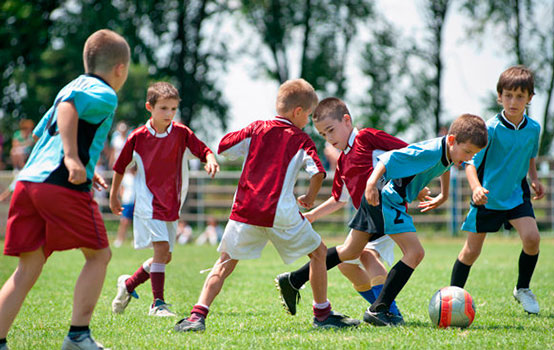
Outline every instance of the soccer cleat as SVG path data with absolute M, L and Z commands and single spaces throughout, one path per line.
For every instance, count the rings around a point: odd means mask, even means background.
M 178 332 L 198 332 L 205 331 L 205 318 L 203 317 L 199 317 L 195 319 L 191 317 L 187 318 L 183 318 L 174 326 L 174 330 Z
M 287 272 L 279 275 L 276 277 L 275 282 L 276 286 L 279 291 L 282 304 L 286 311 L 292 315 L 296 315 L 296 306 L 300 301 L 301 298 L 299 290 L 292 286 L 290 279 L 290 273 Z
M 112 302 L 112 312 L 118 314 L 123 313 L 130 301 L 131 297 L 138 299 L 138 294 L 134 291 L 130 293 L 127 290 L 125 283 L 126 280 L 132 276 L 129 275 L 120 275 L 117 281 L 117 293 L 115 297 Z
M 163 300 L 157 299 L 156 299 L 154 303 L 151 306 L 149 313 L 150 316 L 167 317 L 174 317 L 177 315 L 169 309 L 170 304 L 166 304 Z
M 106 348 L 101 344 L 95 341 L 89 333 L 82 335 L 77 340 L 73 340 L 68 336 L 65 337 L 62 346 L 62 350 L 111 350 L 108 348 Z
M 515 287 L 513 291 L 513 295 L 516 300 L 521 304 L 526 312 L 530 314 L 538 314 L 540 309 L 536 297 L 532 291 L 528 288 L 522 288 L 518 289 Z
M 388 311 L 378 311 L 372 312 L 369 307 L 364 314 L 363 320 L 368 323 L 377 326 L 397 326 L 405 324 L 402 316 L 394 315 Z
M 320 321 L 314 317 L 313 324 L 313 328 L 321 328 L 325 329 L 334 328 L 340 328 L 355 327 L 359 326 L 360 322 L 359 320 L 351 318 L 345 315 L 331 311 L 331 312 L 327 319 Z

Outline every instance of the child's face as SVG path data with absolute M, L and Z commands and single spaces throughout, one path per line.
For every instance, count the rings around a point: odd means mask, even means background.
M 468 141 L 459 143 L 455 139 L 455 135 L 448 135 L 447 140 L 449 155 L 450 159 L 455 165 L 460 166 L 463 162 L 467 162 L 472 159 L 474 155 L 482 149 Z
M 333 118 L 324 118 L 314 123 L 314 125 L 318 131 L 321 136 L 328 142 L 336 148 L 342 150 L 346 149 L 348 145 L 348 141 L 353 129 L 350 115 L 344 115 L 342 119 L 338 120 Z
M 503 89 L 502 93 L 498 94 L 498 98 L 504 108 L 506 117 L 510 119 L 518 119 L 522 117 L 527 104 L 530 102 L 533 96 L 527 91 L 523 91 L 519 88 L 515 89 Z
M 171 123 L 176 114 L 178 108 L 179 102 L 177 99 L 173 99 L 161 99 L 156 102 L 153 107 L 148 101 L 146 104 L 146 108 L 151 114 L 154 126 L 158 129 L 161 128 L 165 130 Z M 157 130 L 159 132 L 163 130 Z

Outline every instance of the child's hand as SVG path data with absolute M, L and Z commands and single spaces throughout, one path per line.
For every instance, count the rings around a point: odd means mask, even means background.
M 538 179 L 536 180 L 531 181 L 531 186 L 533 189 L 535 193 L 535 195 L 533 198 L 533 200 L 537 200 L 543 198 L 545 194 L 545 187 Z
M 426 201 L 426 200 L 431 193 L 430 189 L 428 187 L 424 187 L 419 193 L 417 197 L 418 201 L 422 202 Z
M 365 197 L 368 203 L 369 204 L 373 206 L 378 206 L 379 204 L 379 193 L 378 189 L 374 186 L 367 186 L 365 192 Z
M 119 199 L 117 195 L 113 195 L 115 196 L 110 196 L 109 203 L 110 201 L 110 208 L 113 214 L 118 215 L 122 215 L 122 211 L 123 211 L 120 200 Z
M 311 198 L 306 195 L 302 195 L 298 197 L 297 200 L 300 206 L 304 207 L 304 208 L 308 209 L 312 208 L 315 200 L 314 198 Z
M 99 174 L 95 172 L 93 176 L 92 183 L 93 188 L 97 190 L 98 191 L 109 188 L 103 177 Z
M 76 158 L 64 157 L 64 163 L 69 172 L 68 181 L 73 184 L 78 185 L 86 182 L 87 178 L 86 170 L 80 159 Z
M 418 206 L 421 210 L 419 211 L 424 212 L 426 212 L 436 208 L 446 201 L 447 198 L 444 197 L 442 193 L 441 193 L 434 198 L 430 196 L 425 196 L 425 200 L 420 202 Z
M 481 186 L 477 186 L 473 191 L 472 195 L 472 199 L 475 205 L 483 205 L 487 203 L 488 199 L 487 195 L 489 192 L 488 190 Z
M 313 222 L 315 219 L 312 213 L 310 212 L 305 212 L 307 213 L 303 213 L 303 215 L 310 223 L 314 223 Z
M 205 171 L 213 178 L 219 170 L 220 169 L 219 165 L 216 160 L 215 156 L 211 153 L 207 155 L 207 162 L 204 167 Z

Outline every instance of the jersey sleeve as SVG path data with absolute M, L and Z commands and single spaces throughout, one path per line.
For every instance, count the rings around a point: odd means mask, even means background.
M 127 167 L 133 158 L 133 154 L 135 146 L 136 138 L 135 134 L 131 134 L 127 139 L 117 159 L 114 164 L 113 169 L 116 172 L 120 174 L 124 174 Z
M 111 88 L 101 85 L 97 85 L 84 90 L 72 90 L 69 95 L 63 97 L 60 102 L 72 100 L 78 113 L 80 119 L 92 124 L 99 124 L 108 116 L 114 113 L 117 106 L 117 96 Z
M 251 137 L 256 124 L 255 122 L 247 126 L 247 127 L 237 131 L 226 134 L 222 139 L 219 144 L 218 153 L 233 159 L 238 157 L 245 156 L 248 152 Z
M 475 154 L 471 160 L 467 162 L 467 164 L 471 164 L 477 168 L 479 168 L 482 163 L 487 152 L 487 150 L 491 145 L 493 141 L 495 132 L 495 125 L 493 124 L 487 123 L 487 145 L 477 153 Z
M 304 163 L 304 169 L 311 177 L 319 173 L 326 175 L 326 173 L 317 153 L 317 150 L 312 140 L 306 135 L 307 139 L 303 146 L 304 152 L 303 165 Z
M 203 162 L 207 162 L 207 154 L 213 153 L 205 144 L 205 143 L 198 139 L 194 133 L 189 129 L 187 129 L 189 133 L 187 144 L 187 148 L 190 149 L 191 153 Z
M 378 159 L 386 166 L 385 179 L 388 180 L 402 178 L 412 176 L 420 173 L 428 169 L 437 163 L 440 159 L 443 151 L 442 147 L 434 148 L 426 148 L 419 143 L 400 149 L 387 152 L 379 156 Z
M 39 138 L 42 136 L 46 128 L 46 125 L 50 116 L 53 111 L 54 107 L 51 107 L 44 115 L 34 129 L 33 128 L 32 134 Z
M 365 145 L 371 145 L 372 149 L 388 151 L 403 148 L 408 146 L 407 143 L 385 132 L 380 130 L 367 128 L 363 130 L 368 132 L 360 132 L 362 138 L 361 143 Z
M 335 170 L 332 188 L 332 194 L 333 198 L 337 201 L 343 202 L 347 202 L 350 196 L 347 190 L 345 190 L 345 184 L 341 176 L 341 172 L 339 167 L 338 166 Z

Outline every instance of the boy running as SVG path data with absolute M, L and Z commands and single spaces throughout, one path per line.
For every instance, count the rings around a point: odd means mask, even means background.
M 524 66 L 514 66 L 502 73 L 497 84 L 498 102 L 504 107 L 503 111 L 487 122 L 488 136 L 488 146 L 477 154 L 466 167 L 466 173 L 472 192 L 472 199 L 469 213 L 462 226 L 462 230 L 468 231 L 468 237 L 453 267 L 450 285 L 464 287 L 471 267 L 480 255 L 487 232 L 497 232 L 503 224 L 507 229 L 514 227 L 520 236 L 523 246 L 518 261 L 519 273 L 517 283 L 513 291 L 513 295 L 527 313 L 534 314 L 539 313 L 539 305 L 534 294 L 529 288 L 530 282 L 538 260 L 540 237 L 531 202 L 529 186 L 526 177 L 528 173 L 535 195 L 532 200 L 542 199 L 545 194 L 545 188 L 538 179 L 535 157 L 537 156 L 540 131 L 540 125 L 525 114 L 525 109 L 534 95 L 534 78 L 532 72 Z
M 156 316 L 175 316 L 166 303 L 164 297 L 165 267 L 171 260 L 171 253 L 174 247 L 180 210 L 185 200 L 188 186 L 188 160 L 190 153 L 206 163 L 205 169 L 213 178 L 220 168 L 213 153 L 187 126 L 173 121 L 180 99 L 177 89 L 171 84 L 164 82 L 153 83 L 148 89 L 145 106 L 152 116 L 144 126 L 138 128 L 131 133 L 114 165 L 114 174 L 110 195 L 110 208 L 114 214 L 121 215 L 123 210 L 118 196 L 121 183 L 127 166 L 134 160 L 138 166 L 135 181 L 135 206 L 133 218 L 134 249 L 153 247 L 154 255 L 140 266 L 133 275 L 120 275 L 117 281 L 117 294 L 112 303 L 112 312 L 121 314 L 129 303 L 131 296 L 138 297 L 135 291 L 136 287 L 150 279 L 153 297 L 149 315 Z
M 93 33 L 85 43 L 83 54 L 85 73 L 66 85 L 57 95 L 53 105 L 43 117 L 42 129 L 36 132 L 40 137 L 23 169 L 19 174 L 9 210 L 4 255 L 19 256 L 19 265 L 0 291 L 0 349 L 7 349 L 6 336 L 26 296 L 38 278 L 46 261 L 52 252 L 80 248 L 86 260 L 75 286 L 71 327 L 63 342 L 62 349 L 105 349 L 102 345 L 93 340 L 88 326 L 102 288 L 108 263 L 111 257 L 108 239 L 100 212 L 91 192 L 91 186 L 108 188 L 106 183 L 94 170 L 112 124 L 114 113 L 117 106 L 117 92 L 127 79 L 130 54 L 129 46 L 123 37 L 113 31 L 104 29 Z
M 314 327 L 333 328 L 357 326 L 360 322 L 331 311 L 331 305 L 327 298 L 327 275 L 325 265 L 326 247 L 309 222 L 300 214 L 296 202 L 307 208 L 311 207 L 320 188 L 325 175 L 313 141 L 301 129 L 306 125 L 318 99 L 313 87 L 303 79 L 286 81 L 279 88 L 276 106 L 279 116 L 272 120 L 254 122 L 242 130 L 227 134 L 220 142 L 218 153 L 226 152 L 230 155 L 244 156 L 245 160 L 230 217 L 218 249 L 221 255 L 206 280 L 197 303 L 193 308 L 190 316 L 179 321 L 175 327 L 177 332 L 205 331 L 205 321 L 212 303 L 221 290 L 225 280 L 233 271 L 239 260 L 259 258 L 262 250 L 268 240 L 272 241 L 284 262 L 291 263 L 303 255 L 309 255 L 311 262 L 310 280 L 313 292 Z M 298 173 L 303 167 L 311 176 L 308 192 L 295 199 L 293 191 Z

